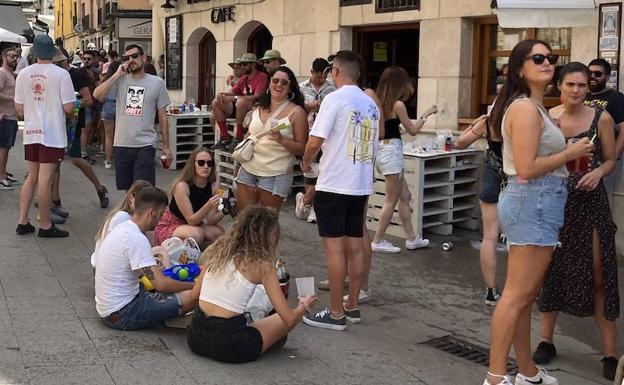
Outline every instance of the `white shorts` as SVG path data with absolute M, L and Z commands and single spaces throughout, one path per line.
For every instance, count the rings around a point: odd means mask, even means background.
M 401 174 L 404 169 L 403 144 L 401 139 L 393 138 L 395 139 L 387 139 L 380 141 L 378 149 L 376 164 L 378 172 L 385 176 L 386 175 Z

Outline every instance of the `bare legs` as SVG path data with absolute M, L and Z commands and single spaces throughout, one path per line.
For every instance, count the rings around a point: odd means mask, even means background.
M 190 237 L 194 239 L 200 246 L 204 245 L 215 240 L 225 233 L 224 229 L 218 225 L 210 225 L 203 223 L 197 226 L 189 225 L 182 225 L 177 227 L 171 235 L 183 239 Z
M 240 211 L 247 207 L 259 204 L 260 206 L 273 208 L 279 211 L 283 203 L 283 198 L 273 194 L 265 190 L 239 183 L 235 193 L 239 212 Z
M 395 206 L 399 200 L 402 184 L 401 186 L 402 179 L 399 174 L 385 175 L 385 186 L 386 190 L 385 201 L 380 214 L 378 223 L 373 242 L 378 243 L 384 239 L 385 233 L 391 221 Z
M 59 163 L 41 163 L 28 161 L 28 176 L 22 187 L 20 194 L 20 205 L 19 224 L 24 224 L 28 223 L 28 214 L 37 184 L 38 186 L 40 228 L 45 229 L 49 229 L 52 225 L 50 219 L 50 209 L 52 205 L 52 186 L 56 171 L 59 166 Z
M 7 148 L 0 148 L 0 180 L 2 180 L 6 178 L 6 168 L 8 159 L 8 155 L 9 151 Z
M 104 129 L 105 133 L 104 138 L 105 138 L 104 143 L 105 161 L 111 162 L 112 158 L 112 152 L 114 136 L 115 126 L 115 120 L 103 120 Z
M 488 203 L 481 201 L 480 203 L 482 215 L 483 229 L 483 238 L 480 251 L 480 258 L 481 270 L 485 283 L 488 288 L 492 288 L 496 287 L 496 267 L 497 263 L 496 254 L 496 250 L 499 234 L 499 226 L 497 212 L 497 205 L 492 203 Z
M 329 280 L 331 304 L 330 309 L 334 316 L 342 316 L 343 312 L 343 292 L 347 266 L 347 257 L 349 265 L 349 298 L 347 304 L 347 308 L 352 309 L 357 308 L 359 292 L 362 286 L 362 278 L 364 274 L 364 258 L 362 238 L 347 237 L 329 238 L 324 236 L 323 241 L 325 250 L 328 260 L 328 276 Z

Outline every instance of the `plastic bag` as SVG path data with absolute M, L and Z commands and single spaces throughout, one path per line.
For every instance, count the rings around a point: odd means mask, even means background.
M 249 313 L 254 321 L 264 318 L 273 310 L 273 306 L 266 292 L 266 290 L 262 284 L 257 285 L 246 307 L 245 312 Z

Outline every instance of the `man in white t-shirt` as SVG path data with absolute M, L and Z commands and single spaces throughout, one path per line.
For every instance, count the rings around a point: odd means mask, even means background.
M 357 303 L 364 273 L 363 232 L 363 219 L 367 196 L 373 194 L 373 161 L 377 145 L 380 112 L 375 102 L 356 85 L 361 71 L 361 60 L 358 54 L 352 51 L 339 51 L 333 60 L 332 76 L 337 90 L 326 96 L 320 107 L 305 150 L 302 167 L 305 172 L 311 170 L 311 162 L 322 147 L 323 154 L 321 158 L 314 202 L 319 232 L 323 240 L 328 262 L 331 307 L 314 314 L 307 314 L 303 320 L 308 325 L 336 330 L 346 330 L 346 322 L 359 323 L 361 318 Z M 348 255 L 350 285 L 348 301 L 343 305 L 343 285 L 346 273 Z
M 53 64 L 52 59 L 57 52 L 50 36 L 40 35 L 35 37 L 31 51 L 37 59 L 37 63 L 24 68 L 16 78 L 15 93 L 15 108 L 18 115 L 24 118 L 23 140 L 25 157 L 28 164 L 28 175 L 20 193 L 20 209 L 19 220 L 16 232 L 21 235 L 34 232 L 35 228 L 29 222 L 28 214 L 35 190 L 38 182 L 39 214 L 39 237 L 57 238 L 69 236 L 68 232 L 57 228 L 51 223 L 50 218 L 52 183 L 55 173 L 64 156 L 64 150 L 67 145 L 66 116 L 72 117 L 75 100 L 74 90 L 69 72 Z
M 149 186 L 141 189 L 134 198 L 134 212 L 131 219 L 117 225 L 103 240 L 98 251 L 98 256 L 95 260 L 95 298 L 97 312 L 107 326 L 120 330 L 134 330 L 154 326 L 166 320 L 188 312 L 196 306 L 197 298 L 192 297 L 191 290 L 194 284 L 190 282 L 180 282 L 164 276 L 158 266 L 145 233 L 154 229 L 168 204 L 167 194 L 159 188 Z M 144 276 L 148 279 L 156 292 L 146 292 L 139 282 Z

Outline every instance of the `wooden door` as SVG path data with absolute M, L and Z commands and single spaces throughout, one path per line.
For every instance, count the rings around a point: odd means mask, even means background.
M 199 44 L 199 58 L 198 69 L 199 73 L 198 80 L 199 82 L 197 100 L 197 105 L 209 105 L 215 96 L 216 64 L 216 40 L 211 32 L 206 32 Z

